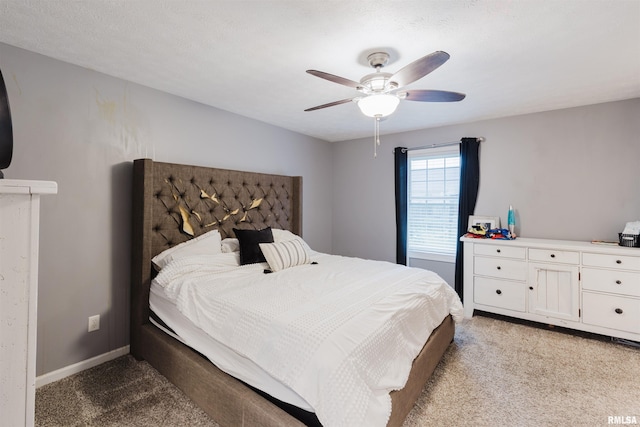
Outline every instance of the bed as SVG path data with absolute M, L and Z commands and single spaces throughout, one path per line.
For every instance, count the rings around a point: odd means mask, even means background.
M 220 370 L 206 357 L 186 344 L 159 320 L 151 320 L 154 314 L 150 308 L 150 296 L 153 301 L 152 282 L 157 273 L 151 261 L 155 256 L 184 242 L 198 238 L 217 228 L 221 238 L 234 237 L 233 229 L 259 230 L 267 228 L 286 231 L 302 236 L 302 178 L 157 162 L 147 159 L 138 159 L 133 163 L 133 210 L 130 350 L 135 359 L 145 360 L 180 389 L 222 426 L 291 426 L 320 425 L 317 417 L 309 409 L 275 398 L 270 394 Z M 411 365 L 408 380 L 402 388 L 391 392 L 391 412 L 387 426 L 401 426 L 428 379 L 453 339 L 454 323 L 451 315 L 446 315 L 439 325 L 435 328 Z

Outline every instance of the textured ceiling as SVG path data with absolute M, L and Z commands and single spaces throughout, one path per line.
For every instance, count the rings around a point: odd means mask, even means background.
M 366 53 L 384 48 L 392 55 L 385 71 L 393 72 L 436 49 L 448 52 L 452 58 L 437 70 L 414 83 L 408 88 L 449 90 L 467 93 L 467 99 L 457 103 L 424 103 L 403 101 L 394 115 L 381 122 L 382 134 L 631 98 L 640 97 L 640 0 L 431 0 L 409 1 L 351 0 L 264 0 L 260 1 L 224 0 L 0 0 L 0 41 L 331 142 L 371 136 L 374 120 L 363 116 L 353 102 L 308 113 L 303 109 L 357 95 L 355 90 L 306 74 L 305 69 L 317 69 L 356 81 L 373 70 L 366 65 Z

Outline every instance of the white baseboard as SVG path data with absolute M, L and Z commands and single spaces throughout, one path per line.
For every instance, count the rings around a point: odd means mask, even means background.
M 117 349 L 97 356 L 74 364 L 57 370 L 37 377 L 36 380 L 36 388 L 38 388 L 45 385 L 62 379 L 85 370 L 109 361 L 130 353 L 130 346 L 128 345 Z

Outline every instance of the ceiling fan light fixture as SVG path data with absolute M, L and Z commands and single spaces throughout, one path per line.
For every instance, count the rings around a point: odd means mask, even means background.
M 400 100 L 397 96 L 390 94 L 374 94 L 364 97 L 357 101 L 357 104 L 363 114 L 370 117 L 384 117 L 393 113 L 399 104 Z
M 380 134 L 379 127 L 381 118 L 388 116 L 394 113 L 401 100 L 424 102 L 451 102 L 460 101 L 466 97 L 463 93 L 435 90 L 415 90 L 398 92 L 396 91 L 422 78 L 444 64 L 451 57 L 448 53 L 441 51 L 436 51 L 417 60 L 405 66 L 393 74 L 380 71 L 388 63 L 389 55 L 385 52 L 373 52 L 367 58 L 369 65 L 377 71 L 365 76 L 359 82 L 316 70 L 307 70 L 308 73 L 332 82 L 356 89 L 363 97 L 359 96 L 329 103 L 306 109 L 305 111 L 311 111 L 342 104 L 352 101 L 356 103 L 364 115 L 374 118 L 374 158 L 377 154 L 377 147 L 380 143 Z

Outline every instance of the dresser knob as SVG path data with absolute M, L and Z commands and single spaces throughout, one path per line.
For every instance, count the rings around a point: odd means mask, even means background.
M 555 258 L 555 254 L 551 254 L 550 256 L 551 258 Z
M 616 260 L 617 265 L 618 264 L 621 264 L 623 262 L 620 260 Z
M 495 291 L 497 292 L 496 293 L 499 295 L 503 292 L 499 289 Z
M 533 286 L 530 286 L 529 289 L 532 290 L 534 289 Z
M 623 310 L 619 308 L 616 308 L 615 311 L 617 314 L 622 314 L 623 312 Z
M 501 250 L 499 249 L 496 250 L 497 253 L 501 253 Z
M 497 269 L 500 270 L 501 270 L 501 266 L 497 266 Z
M 622 283 L 620 280 L 616 280 L 616 282 L 615 283 L 619 285 Z

